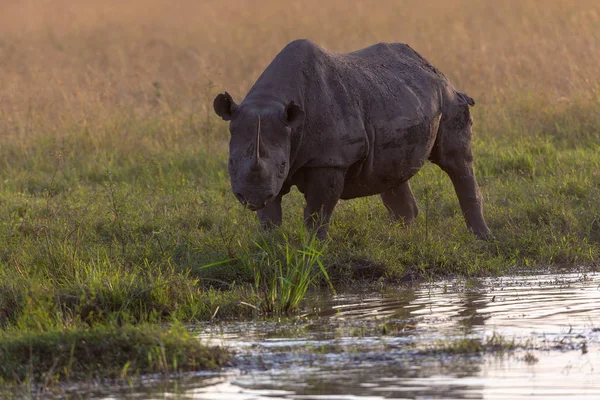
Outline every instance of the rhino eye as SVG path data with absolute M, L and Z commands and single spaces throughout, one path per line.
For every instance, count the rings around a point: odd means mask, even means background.
M 286 162 L 282 162 L 279 168 L 279 173 L 282 174 L 286 171 L 285 170 Z

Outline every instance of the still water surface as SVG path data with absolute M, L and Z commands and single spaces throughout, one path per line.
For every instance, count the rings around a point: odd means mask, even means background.
M 570 399 L 600 399 L 600 275 L 590 272 L 443 282 L 422 285 L 409 289 L 386 290 L 382 293 L 348 293 L 314 298 L 308 305 L 304 317 L 294 321 L 231 322 L 197 328 L 197 334 L 203 341 L 226 346 L 236 351 L 236 365 L 216 374 L 192 374 L 170 381 L 147 381 L 130 388 L 115 389 L 111 395 L 88 393 L 89 397 L 108 399 L 142 398 L 155 399 L 344 399 L 529 399 L 533 398 Z M 502 354 L 491 352 L 457 355 L 427 352 L 441 343 L 466 338 L 479 338 L 484 341 L 492 335 L 500 335 L 524 347 Z

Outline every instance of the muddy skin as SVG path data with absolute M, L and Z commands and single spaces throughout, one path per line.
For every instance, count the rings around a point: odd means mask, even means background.
M 469 107 L 475 104 L 470 97 L 455 90 L 445 76 L 407 45 L 381 43 L 355 52 L 344 54 L 330 52 L 307 40 L 297 40 L 287 45 L 275 58 L 262 74 L 241 103 L 237 105 L 228 93 L 219 94 L 214 101 L 215 112 L 230 124 L 231 137 L 229 170 L 233 192 L 241 203 L 257 213 L 262 225 L 269 228 L 281 225 L 281 199 L 295 184 L 306 198 L 305 219 L 307 226 L 316 230 L 320 239 L 325 237 L 331 215 L 339 199 L 349 199 L 379 194 L 392 217 L 409 225 L 419 212 L 408 181 L 429 159 L 448 174 L 454 185 L 467 226 L 480 239 L 491 239 L 491 233 L 484 220 L 481 195 L 475 177 L 471 144 L 471 119 Z

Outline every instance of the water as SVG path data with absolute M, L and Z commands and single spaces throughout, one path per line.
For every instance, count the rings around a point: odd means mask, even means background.
M 137 398 L 166 399 L 344 399 L 523 399 L 539 398 L 600 399 L 600 275 L 593 273 L 578 273 L 512 277 L 427 284 L 411 289 L 387 290 L 383 293 L 354 293 L 316 298 L 309 302 L 306 314 L 299 320 L 225 323 L 197 328 L 198 336 L 206 342 L 224 345 L 236 351 L 236 365 L 216 374 L 192 374 L 169 381 L 147 381 L 127 389 L 115 388 L 110 395 L 88 393 L 88 397 L 108 399 Z M 453 355 L 449 352 L 432 352 L 439 344 L 461 339 L 480 339 L 484 342 L 493 335 L 499 335 L 520 345 L 515 351 L 462 354 Z

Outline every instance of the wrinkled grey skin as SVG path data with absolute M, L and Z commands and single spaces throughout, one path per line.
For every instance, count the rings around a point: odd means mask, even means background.
M 448 174 L 454 185 L 467 226 L 480 238 L 492 237 L 482 214 L 482 199 L 475 178 L 471 145 L 471 119 L 468 105 L 475 105 L 470 97 L 455 90 L 446 77 L 407 45 L 381 43 L 355 52 L 344 54 L 330 52 L 307 40 L 297 40 L 287 45 L 269 65 L 239 105 L 226 93 L 218 95 L 214 102 L 215 112 L 230 124 L 231 137 L 229 170 L 233 192 L 242 204 L 255 211 L 265 228 L 282 224 L 281 200 L 294 184 L 306 198 L 305 221 L 321 238 L 325 236 L 331 214 L 339 199 L 348 199 L 379 194 L 392 217 L 410 224 L 418 214 L 418 209 L 408 181 L 428 159 L 438 165 Z

